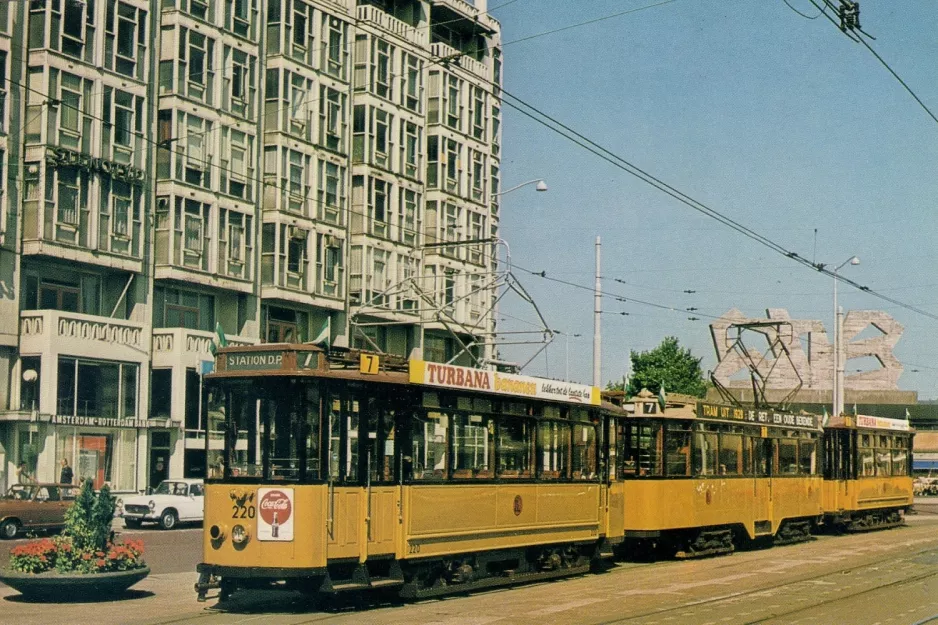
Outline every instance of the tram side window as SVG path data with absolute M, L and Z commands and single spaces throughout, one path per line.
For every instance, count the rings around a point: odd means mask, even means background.
M 891 464 L 891 451 L 888 449 L 883 449 L 881 448 L 876 450 L 876 473 L 880 476 L 888 476 L 892 475 Z
M 817 440 L 811 440 L 803 439 L 799 441 L 799 470 L 802 475 L 813 475 L 817 474 Z
M 873 448 L 873 437 L 868 434 L 862 434 L 859 438 L 858 451 L 859 475 L 865 477 L 875 476 L 876 472 L 875 459 L 875 451 Z
M 659 477 L 663 475 L 663 464 L 662 460 L 664 443 L 663 439 L 664 433 L 663 425 L 659 422 L 652 422 L 644 421 L 640 423 L 632 423 L 627 426 L 626 435 L 627 435 L 625 461 L 623 465 L 623 475 L 643 477 L 654 476 Z
M 582 480 L 595 479 L 597 475 L 596 436 L 596 428 L 591 424 L 576 423 L 573 428 L 572 478 Z
M 742 436 L 742 474 L 748 476 L 753 475 L 754 464 L 753 451 L 755 445 L 759 444 L 759 439 L 755 439 L 749 436 Z
M 262 410 L 268 413 L 270 428 L 270 478 L 275 479 L 287 479 L 294 480 L 300 478 L 300 466 L 299 457 L 302 438 L 298 435 L 301 422 L 300 414 L 295 406 L 290 406 L 282 402 L 270 400 L 262 402 Z
M 448 469 L 447 448 L 447 438 L 450 420 L 448 415 L 438 412 L 431 411 L 423 415 L 414 415 L 411 431 L 411 458 L 413 479 L 428 481 L 442 481 L 445 477 Z
M 695 432 L 695 439 L 694 464 L 694 473 L 701 476 L 716 475 L 718 467 L 718 435 L 714 432 Z
M 899 437 L 896 437 L 897 448 L 892 450 L 892 465 L 893 475 L 900 476 L 908 475 L 908 452 L 904 447 L 905 441 Z
M 798 475 L 798 443 L 797 439 L 776 439 L 778 452 L 778 469 L 780 475 Z
M 742 475 L 742 436 L 735 434 L 720 433 L 720 439 L 719 462 L 719 475 Z
M 230 421 L 226 432 L 228 457 L 225 462 L 225 469 L 231 477 L 261 476 L 262 472 L 261 447 L 256 443 L 264 438 L 263 425 L 258 423 L 257 403 L 249 387 L 237 386 L 230 389 L 224 398 Z
M 480 415 L 466 414 L 458 414 L 453 416 L 453 470 L 452 477 L 456 479 L 489 478 L 493 476 L 492 470 L 494 453 L 494 428 L 489 418 Z
M 752 438 L 752 442 L 754 466 L 754 472 L 756 476 L 763 477 L 772 475 L 774 472 L 774 447 L 772 439 L 756 438 Z
M 691 431 L 681 425 L 669 424 L 666 431 L 665 441 L 666 475 L 671 476 L 691 476 L 691 455 L 690 451 Z
M 533 477 L 533 466 L 535 443 L 533 422 L 517 418 L 504 418 L 499 421 L 497 429 L 498 435 L 497 443 L 498 447 L 498 477 L 514 479 L 529 478 Z
M 551 422 L 542 422 L 539 426 L 539 440 L 542 459 L 539 474 L 540 479 L 550 480 L 569 478 L 570 460 L 570 427 L 569 423 Z
M 333 398 L 330 403 L 329 422 L 329 452 L 330 476 L 334 479 L 338 479 L 352 482 L 359 480 L 359 468 L 360 448 L 359 444 L 360 408 L 358 400 Z

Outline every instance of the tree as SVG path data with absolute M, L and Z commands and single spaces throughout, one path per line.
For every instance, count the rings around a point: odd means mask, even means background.
M 701 358 L 695 358 L 687 348 L 681 348 L 676 337 L 669 336 L 665 338 L 659 346 L 649 351 L 641 352 L 632 351 L 630 355 L 632 373 L 628 381 L 626 392 L 630 397 L 636 395 L 644 388 L 657 395 L 663 383 L 666 393 L 681 393 L 701 397 L 706 394 L 707 386 L 700 366 Z M 622 389 L 621 383 L 610 387 Z

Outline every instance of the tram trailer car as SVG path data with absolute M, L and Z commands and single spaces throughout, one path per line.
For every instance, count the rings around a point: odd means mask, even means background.
M 218 474 L 206 479 L 203 555 L 197 591 L 202 601 L 210 588 L 219 588 L 222 599 L 239 588 L 282 586 L 323 593 L 381 588 L 412 598 L 586 572 L 602 547 L 608 522 L 607 481 L 601 473 L 601 403 L 599 388 L 414 360 L 393 363 L 391 357 L 350 351 L 334 359 L 313 345 L 265 345 L 219 349 L 215 372 L 207 376 L 209 424 L 218 437 L 206 440 L 206 453 Z
M 621 529 L 609 526 L 610 535 L 624 535 L 621 553 L 627 556 L 662 554 L 667 557 L 686 558 L 732 552 L 739 545 L 755 541 L 782 544 L 807 540 L 823 516 L 820 447 L 822 429 L 817 415 L 799 415 L 704 403 L 689 398 L 685 404 L 670 402 L 665 410 L 647 391 L 627 406 L 628 416 L 611 415 L 609 448 L 616 451 L 610 462 L 616 465 L 616 480 L 623 484 L 624 512 L 614 521 L 622 523 Z
M 905 514 L 912 508 L 914 494 L 911 473 L 913 432 L 907 420 L 861 415 L 844 415 L 831 420 L 824 432 L 824 504 L 825 526 L 840 531 L 866 531 L 893 527 L 903 524 Z

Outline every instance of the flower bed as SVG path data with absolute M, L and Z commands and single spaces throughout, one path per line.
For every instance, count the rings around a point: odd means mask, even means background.
M 89 550 L 75 549 L 73 537 L 64 535 L 34 541 L 15 547 L 10 552 L 9 568 L 13 571 L 36 574 L 54 570 L 64 573 L 69 572 L 87 574 L 130 570 L 145 566 L 143 559 L 144 548 L 142 540 L 107 541 L 103 550 Z
M 106 485 L 99 493 L 95 493 L 90 482 L 86 482 L 75 501 L 65 514 L 65 528 L 60 536 L 34 540 L 10 550 L 9 570 L 0 573 L 0 580 L 35 600 L 72 600 L 83 597 L 108 597 L 118 595 L 150 573 L 143 559 L 144 547 L 141 540 L 117 540 L 111 530 L 115 501 Z

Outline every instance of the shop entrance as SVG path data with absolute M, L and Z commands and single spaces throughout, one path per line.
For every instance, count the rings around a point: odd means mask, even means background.
M 78 471 L 81 481 L 91 479 L 95 489 L 100 489 L 105 481 L 108 440 L 108 436 L 82 435 L 80 439 L 78 465 Z
M 160 482 L 169 478 L 169 462 L 171 447 L 169 431 L 155 431 L 151 432 L 150 445 L 149 488 L 156 488 Z

